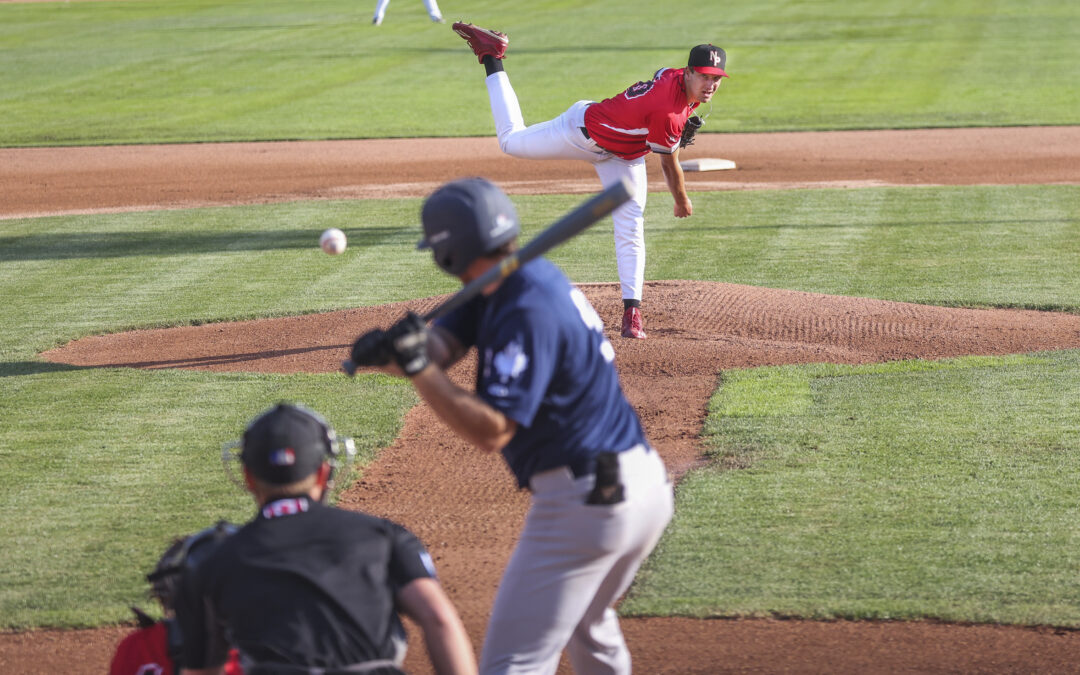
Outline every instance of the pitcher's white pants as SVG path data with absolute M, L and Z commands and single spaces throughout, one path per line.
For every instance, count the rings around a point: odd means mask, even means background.
M 436 0 L 423 0 L 430 18 L 434 21 L 439 21 L 442 17 L 441 13 Z M 376 23 L 382 23 L 390 0 L 378 0 L 376 6 L 374 14 L 374 19 Z
M 584 503 L 596 480 L 591 475 L 575 479 L 565 466 L 541 473 L 531 478 L 532 501 L 521 536 L 500 582 L 482 650 L 480 672 L 485 675 L 499 674 L 546 675 L 555 673 L 564 646 L 577 675 L 629 675 L 631 659 L 612 606 L 628 588 L 639 567 L 657 543 L 673 512 L 673 492 L 663 463 L 655 451 L 639 445 L 618 455 L 625 500 L 617 505 L 589 505 Z
M 515 157 L 529 159 L 574 159 L 587 161 L 592 164 L 605 188 L 625 177 L 630 179 L 634 187 L 632 197 L 612 213 L 617 264 L 623 298 L 641 300 L 645 262 L 644 221 L 643 215 L 648 191 L 645 159 L 626 160 L 604 150 L 582 134 L 585 110 L 591 101 L 578 101 L 559 116 L 551 120 L 526 127 L 516 95 L 505 72 L 500 71 L 485 78 L 501 151 Z

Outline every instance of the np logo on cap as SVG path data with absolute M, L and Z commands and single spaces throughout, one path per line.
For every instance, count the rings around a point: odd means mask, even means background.
M 726 63 L 726 54 L 724 50 L 712 44 L 700 44 L 691 49 L 688 61 L 688 66 L 701 73 L 723 77 L 730 77 L 725 71 Z

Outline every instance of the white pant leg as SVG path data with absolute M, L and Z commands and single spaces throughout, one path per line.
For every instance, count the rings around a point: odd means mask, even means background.
M 592 162 L 604 188 L 609 187 L 623 178 L 631 179 L 634 189 L 633 197 L 612 213 L 618 274 L 623 299 L 642 299 L 645 263 L 644 212 L 648 189 L 645 159 L 625 160 L 603 150 L 593 141 L 584 137 L 580 130 L 584 123 L 584 113 L 590 101 L 577 101 L 557 118 L 526 127 L 518 100 L 505 72 L 501 71 L 486 77 L 491 109 L 501 150 L 511 156 L 528 159 L 576 159 Z
M 644 280 L 645 259 L 644 212 L 648 189 L 645 159 L 628 160 L 611 156 L 593 165 L 605 188 L 625 177 L 633 181 L 634 191 L 632 198 L 616 209 L 612 214 L 617 265 L 623 299 L 641 299 Z
M 431 19 L 437 21 L 442 18 L 441 12 L 437 3 L 437 0 L 424 0 L 424 4 Z
M 596 145 L 581 134 L 580 128 L 583 124 L 584 109 L 589 102 L 585 101 L 576 102 L 566 111 L 554 119 L 529 126 L 525 126 L 519 102 L 504 70 L 488 76 L 485 81 L 489 94 L 491 109 L 500 146 L 503 152 L 515 157 L 527 159 L 573 159 L 593 162 L 605 155 Z
M 625 590 L 641 562 L 653 548 L 672 514 L 672 491 L 662 464 L 655 452 L 640 448 L 620 454 L 620 467 L 627 500 L 614 506 L 593 506 L 583 503 L 594 482 L 592 476 L 574 480 L 564 468 L 545 473 L 533 481 L 534 497 L 521 537 L 501 580 L 485 638 L 480 664 L 480 673 L 555 673 L 562 648 L 571 643 L 571 656 L 578 673 L 629 673 L 630 658 L 611 606 Z
M 373 18 L 376 23 L 381 23 L 384 18 L 390 0 L 377 0 L 377 2 Z

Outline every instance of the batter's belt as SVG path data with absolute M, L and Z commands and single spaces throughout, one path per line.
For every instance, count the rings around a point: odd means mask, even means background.
M 590 457 L 534 474 L 529 479 L 529 489 L 534 494 L 543 494 L 549 492 L 561 491 L 573 487 L 578 480 L 591 478 L 596 474 L 596 457 Z M 642 443 L 617 454 L 642 453 L 653 452 Z

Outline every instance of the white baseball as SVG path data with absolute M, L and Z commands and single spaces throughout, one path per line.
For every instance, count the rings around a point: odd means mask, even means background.
M 341 253 L 346 249 L 347 243 L 346 237 L 343 231 L 337 228 L 329 228 L 323 232 L 320 238 L 320 246 L 324 252 L 330 255 L 337 255 Z

